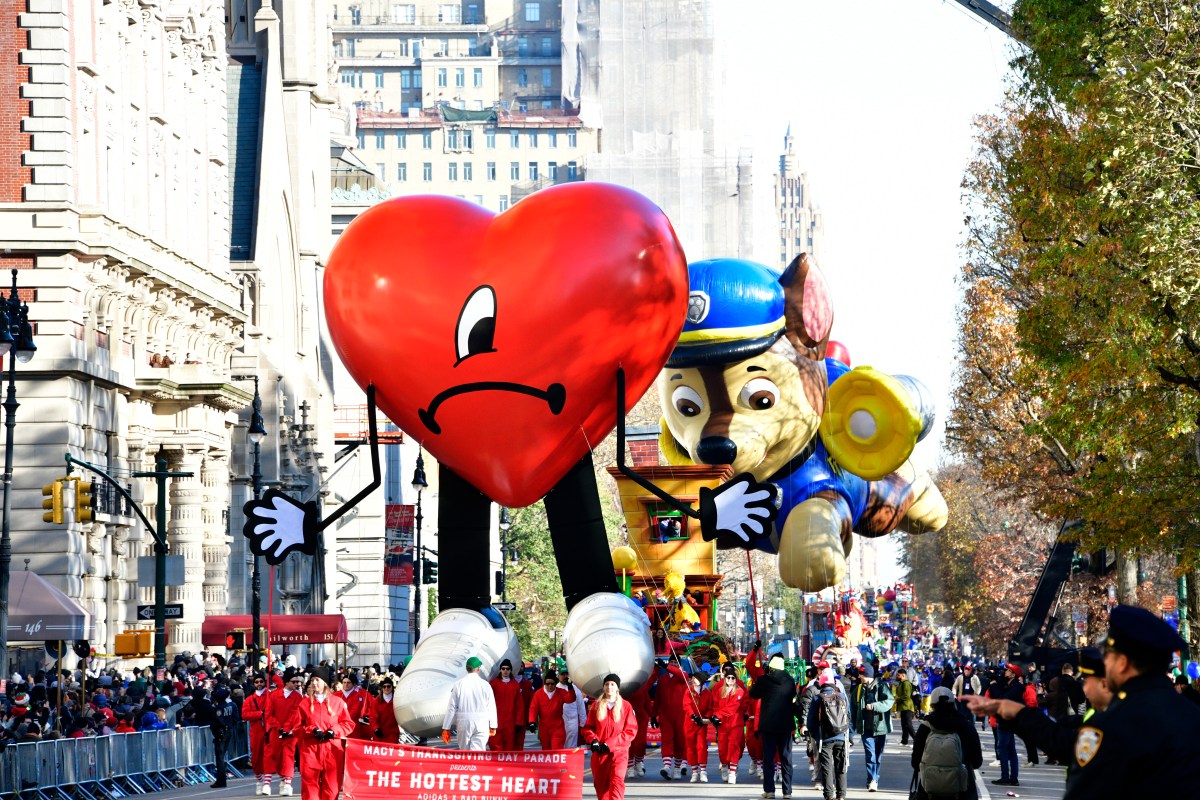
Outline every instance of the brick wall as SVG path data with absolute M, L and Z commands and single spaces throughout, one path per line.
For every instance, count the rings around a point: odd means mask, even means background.
M 28 32 L 18 27 L 18 14 L 26 12 L 27 0 L 0 0 L 0 202 L 19 202 L 23 200 L 23 187 L 32 181 L 31 168 L 22 165 L 22 154 L 31 148 L 30 136 L 21 130 L 22 120 L 30 114 L 30 101 L 21 98 L 21 88 L 29 79 L 29 67 L 20 64 L 20 52 L 28 47 Z
M 627 444 L 633 468 L 649 466 L 657 466 L 659 462 L 659 447 L 657 439 L 628 439 Z

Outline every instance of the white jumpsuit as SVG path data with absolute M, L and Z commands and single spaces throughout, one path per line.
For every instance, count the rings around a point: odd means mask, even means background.
M 578 740 L 581 728 L 587 717 L 587 707 L 582 691 L 577 689 L 575 700 L 564 704 L 563 709 L 563 717 L 565 733 L 564 747 L 571 748 L 578 746 Z M 567 689 L 566 685 L 560 682 L 558 688 Z
M 494 694 L 490 685 L 480 676 L 476 670 L 459 679 L 452 685 L 448 706 L 443 725 L 443 730 L 457 729 L 459 750 L 486 751 L 490 729 L 497 728 L 497 711 Z

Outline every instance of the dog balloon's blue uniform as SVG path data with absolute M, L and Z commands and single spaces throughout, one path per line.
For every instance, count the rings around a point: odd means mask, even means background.
M 779 524 L 783 524 L 792 508 L 823 492 L 836 492 L 846 503 L 850 511 L 852 526 L 856 525 L 866 507 L 869 494 L 869 483 L 862 478 L 842 468 L 829 454 L 819 436 L 813 438 L 814 449 L 806 459 L 795 458 L 782 470 L 769 477 L 767 481 L 779 487 Z M 833 359 L 825 358 L 825 364 L 830 385 L 850 370 L 847 366 Z M 768 538 L 758 539 L 758 548 L 770 552 L 776 551 Z

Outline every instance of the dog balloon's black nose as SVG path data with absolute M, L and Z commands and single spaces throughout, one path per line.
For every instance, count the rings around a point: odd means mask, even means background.
M 707 464 L 731 464 L 737 457 L 737 444 L 727 437 L 709 436 L 701 439 L 697 447 L 697 455 L 700 461 Z

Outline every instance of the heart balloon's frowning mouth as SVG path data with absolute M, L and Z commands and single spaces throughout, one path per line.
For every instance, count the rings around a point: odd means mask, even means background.
M 437 410 L 443 402 L 453 397 L 464 394 L 483 391 L 502 391 L 528 395 L 545 401 L 553 415 L 558 415 L 564 407 L 566 391 L 561 383 L 553 383 L 544 391 L 522 384 L 507 382 L 483 381 L 452 387 L 441 392 L 436 396 L 427 409 L 418 409 L 418 416 L 427 429 L 434 434 L 441 434 L 441 428 L 435 418 Z

